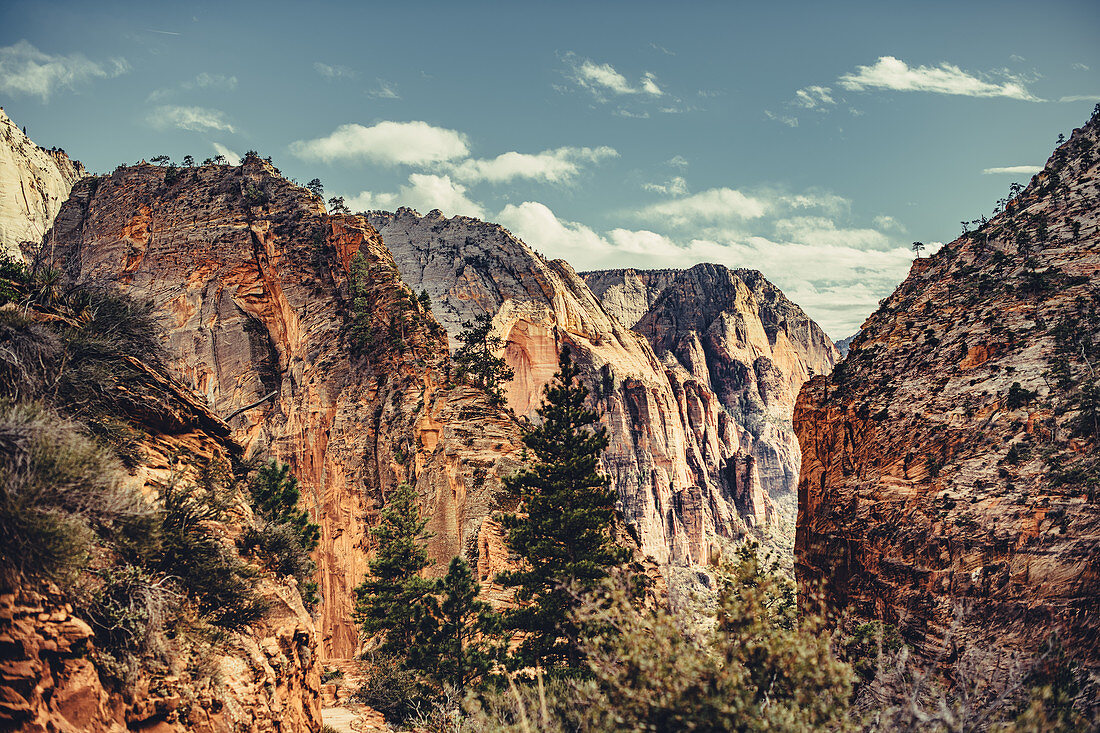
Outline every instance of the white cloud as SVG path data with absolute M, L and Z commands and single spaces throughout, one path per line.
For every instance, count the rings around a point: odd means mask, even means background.
M 682 196 L 688 194 L 688 187 L 685 178 L 681 176 L 674 176 L 670 180 L 663 184 L 653 183 L 646 183 L 642 186 L 644 190 L 654 192 L 675 196 Z
M 769 207 L 766 201 L 730 188 L 716 188 L 703 191 L 694 195 L 646 206 L 638 211 L 637 215 L 644 220 L 659 221 L 674 227 L 684 226 L 689 224 L 744 220 L 762 217 L 768 212 Z
M 1014 166 L 994 167 L 984 169 L 982 173 L 988 175 L 1006 174 L 1033 175 L 1043 170 L 1041 166 L 1023 165 L 1018 165 Z
M 239 165 L 241 156 L 224 145 L 214 141 L 212 144 L 216 152 L 220 155 L 224 156 L 230 165 Z
M 55 90 L 62 87 L 73 89 L 79 84 L 97 78 L 112 78 L 128 72 L 130 67 L 127 61 L 120 57 L 103 62 L 93 62 L 81 54 L 53 55 L 42 52 L 26 40 L 21 40 L 11 46 L 0 47 L 0 92 L 11 94 L 25 94 L 39 96 L 45 103 Z
M 482 181 L 499 183 L 521 178 L 539 180 L 551 183 L 562 183 L 574 178 L 585 163 L 596 163 L 603 159 L 617 157 L 619 153 L 611 147 L 602 146 L 597 148 L 581 147 L 563 147 L 534 154 L 508 152 L 491 159 L 468 159 L 453 166 L 448 170 L 457 179 L 472 183 Z
M 1088 94 L 1086 95 L 1074 95 L 1064 96 L 1059 99 L 1059 102 L 1067 103 L 1068 102 L 1100 102 L 1100 94 Z
M 218 131 L 235 132 L 235 128 L 225 118 L 225 114 L 219 110 L 200 107 L 165 105 L 154 108 L 147 116 L 147 120 L 150 124 L 158 129 L 175 128 L 197 132 Z
M 683 156 L 678 154 L 666 161 L 667 165 L 679 168 L 685 168 L 689 166 L 689 161 Z
M 849 336 L 906 275 L 914 257 L 907 242 L 895 241 L 878 229 L 842 226 L 826 217 L 796 217 L 770 221 L 763 219 L 751 222 L 756 232 L 699 228 L 679 238 L 648 229 L 616 228 L 602 234 L 583 224 L 558 218 L 551 209 L 539 202 L 530 201 L 506 206 L 495 218 L 523 240 L 550 257 L 563 257 L 580 270 L 627 266 L 643 268 L 688 267 L 701 262 L 715 262 L 732 268 L 745 267 L 760 270 L 836 338 Z M 938 243 L 928 245 L 928 254 L 938 249 Z
M 453 130 L 434 126 L 422 121 L 400 122 L 384 121 L 370 127 L 352 123 L 340 126 L 328 136 L 311 140 L 296 141 L 290 145 L 291 152 L 302 159 L 329 162 L 336 160 L 362 160 L 391 165 L 427 165 L 466 157 L 469 152 L 465 135 Z
M 233 91 L 238 85 L 238 77 L 221 74 L 202 72 L 193 79 L 180 83 L 176 88 L 167 88 L 155 90 L 148 96 L 147 101 L 160 101 L 170 97 L 179 91 L 191 91 L 197 89 L 208 89 L 224 91 Z
M 1076 62 L 1071 65 L 1071 69 L 1079 71 L 1090 71 L 1090 67 L 1084 63 Z
M 910 67 L 903 61 L 892 56 L 882 56 L 871 66 L 858 66 L 856 71 L 841 76 L 838 81 L 845 89 L 856 91 L 871 89 L 887 89 L 901 91 L 916 91 L 977 97 L 1004 97 L 1027 101 L 1042 101 L 1031 94 L 1019 78 L 1010 76 L 1002 83 L 989 82 L 946 62 L 936 67 L 924 66 Z
M 836 104 L 831 94 L 831 88 L 817 85 L 811 85 L 798 90 L 795 93 L 794 105 L 807 109 L 813 109 Z
M 769 110 L 763 110 L 766 117 L 772 120 L 777 121 L 789 127 L 793 128 L 798 126 L 798 117 L 776 114 Z
M 485 212 L 481 206 L 467 197 L 465 186 L 454 181 L 448 176 L 415 173 L 410 175 L 408 184 L 404 186 L 396 193 L 375 193 L 364 191 L 347 199 L 345 203 L 353 211 L 380 209 L 394 210 L 401 206 L 408 206 L 424 213 L 434 209 L 440 209 L 445 215 L 463 215 L 480 218 L 484 218 Z
M 379 78 L 377 80 L 378 84 L 377 88 L 366 92 L 368 96 L 378 99 L 399 99 L 401 98 L 397 91 L 396 85 Z
M 564 56 L 564 60 L 570 65 L 571 77 L 578 85 L 589 90 L 601 99 L 608 93 L 615 95 L 639 95 L 655 97 L 663 96 L 664 92 L 657 83 L 655 75 L 646 71 L 637 85 L 633 85 L 625 76 L 608 63 L 599 64 L 570 52 Z
M 329 79 L 344 78 L 354 78 L 357 74 L 355 71 L 345 66 L 339 65 L 331 65 L 316 61 L 313 65 L 314 70 L 322 76 Z
M 903 234 L 907 229 L 901 222 L 897 221 L 894 217 L 886 215 L 878 215 L 873 218 L 872 222 L 877 229 L 884 230 L 893 230 Z

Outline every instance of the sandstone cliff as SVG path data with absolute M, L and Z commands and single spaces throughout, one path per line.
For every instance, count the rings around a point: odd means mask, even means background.
M 1045 168 L 1018 197 L 999 203 L 997 215 L 928 258 L 915 260 L 908 277 L 866 322 L 846 358 L 829 377 L 818 376 L 804 386 L 793 417 L 803 452 L 795 566 L 803 586 L 823 581 L 828 604 L 859 619 L 881 619 L 896 626 L 921 657 L 949 663 L 957 646 L 1033 652 L 1056 629 L 1068 653 L 1093 666 L 1100 664 L 1100 530 L 1097 366 L 1100 361 L 1100 222 L 1096 183 L 1100 121 L 1097 116 L 1055 151 Z
M 702 408 L 685 410 L 685 421 L 696 435 L 718 435 L 717 443 L 702 457 L 716 464 L 708 472 L 719 477 L 725 491 L 734 492 L 737 483 L 723 473 L 722 464 L 747 461 L 763 489 L 772 499 L 781 499 L 792 523 L 794 518 L 793 493 L 797 485 L 800 453 L 790 420 L 799 388 L 810 375 L 829 372 L 838 355 L 821 328 L 756 270 L 730 270 L 720 265 L 701 264 L 686 270 L 633 271 L 629 270 L 598 271 L 582 274 L 609 311 L 634 319 L 632 327 L 647 338 L 664 363 L 677 395 L 690 393 Z
M 218 643 L 210 644 L 200 631 L 146 627 L 154 640 L 136 657 L 132 668 L 99 646 L 100 634 L 110 635 L 112 630 L 88 625 L 95 620 L 85 607 L 73 608 L 79 600 L 90 601 L 89 586 L 80 583 L 61 589 L 40 579 L 0 578 L 0 730 L 107 733 L 128 730 L 189 731 L 229 733 L 240 731 L 317 731 L 321 728 L 319 670 L 315 627 L 292 578 L 282 578 L 255 565 L 254 591 L 268 611 L 243 631 L 222 631 Z M 229 428 L 188 391 L 146 363 L 133 359 L 132 363 L 144 372 L 152 399 L 125 417 L 142 436 L 133 473 L 145 496 L 152 498 L 172 479 L 192 475 L 197 466 L 218 460 L 228 466 L 240 456 L 241 449 L 229 437 Z M 229 517 L 212 525 L 229 548 L 251 521 L 251 510 L 239 494 Z M 142 598 L 131 599 L 132 617 L 122 623 L 153 624 L 143 613 Z M 97 558 L 98 568 L 93 574 L 104 571 L 105 558 Z M 119 386 L 103 385 L 105 391 Z
M 645 552 L 661 563 L 705 562 L 714 540 L 744 535 L 748 524 L 766 524 L 776 517 L 766 486 L 776 473 L 784 477 L 782 490 L 790 493 L 795 480 L 786 473 L 797 468 L 797 447 L 787 426 L 780 450 L 763 421 L 756 431 L 769 437 L 758 441 L 743 423 L 735 422 L 711 388 L 710 383 L 651 345 L 642 334 L 631 330 L 671 283 L 690 286 L 680 271 L 589 273 L 580 277 L 563 260 L 548 261 L 500 226 L 465 217 L 444 218 L 438 210 L 422 216 L 404 207 L 395 213 L 372 212 L 367 216 L 381 234 L 409 286 L 430 296 L 434 314 L 453 336 L 478 313 L 489 313 L 506 344 L 504 356 L 517 375 L 506 389 L 508 403 L 519 415 L 532 417 L 543 388 L 556 369 L 556 354 L 561 345 L 569 345 L 585 371 L 594 402 L 603 415 L 612 442 L 602 464 L 620 495 L 622 520 Z M 741 338 L 734 359 L 752 351 L 748 370 L 761 354 L 782 351 L 781 367 L 793 371 L 779 376 L 768 372 L 768 384 L 785 395 L 787 422 L 793 397 L 810 364 L 826 370 L 834 357 L 825 340 L 822 352 L 801 357 L 785 342 L 775 347 L 777 319 L 769 337 L 757 311 L 771 306 L 756 307 L 754 287 L 764 288 L 762 277 L 742 285 L 736 308 L 753 302 L 753 312 L 727 319 L 748 318 L 757 328 Z M 719 315 L 706 308 L 707 323 L 692 323 L 702 334 Z M 665 297 L 663 308 L 690 308 L 673 297 Z M 595 281 L 603 303 L 584 280 Z M 772 301 L 779 291 L 767 285 Z M 747 389 L 757 389 L 755 375 Z M 804 361 L 799 374 L 791 367 Z
M 63 150 L 56 149 L 46 150 L 35 145 L 0 108 L 0 251 L 19 261 L 24 259 L 23 249 L 28 246 L 35 248 L 39 245 L 74 183 L 87 174 L 80 162 L 70 160 Z
M 281 177 L 271 165 L 251 155 L 238 166 L 203 166 L 169 177 L 165 168 L 143 164 L 79 182 L 61 211 L 43 253 L 77 282 L 115 286 L 135 297 L 151 299 L 160 315 L 174 371 L 225 419 L 249 456 L 262 451 L 290 464 L 322 535 L 317 558 L 322 601 L 317 621 L 322 658 L 349 658 L 357 651 L 357 631 L 350 617 L 353 588 L 363 579 L 371 546 L 368 531 L 387 491 L 403 480 L 416 485 L 435 536 L 429 549 L 441 572 L 449 558 L 461 552 L 477 562 L 482 580 L 490 578 L 500 557 L 499 536 L 481 528 L 494 503 L 501 476 L 516 470 L 519 431 L 515 421 L 472 388 L 447 385 L 446 335 L 415 301 L 376 231 L 360 216 L 328 216 L 319 198 Z

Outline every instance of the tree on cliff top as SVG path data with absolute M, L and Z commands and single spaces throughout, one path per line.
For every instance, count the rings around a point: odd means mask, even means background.
M 500 405 L 505 401 L 501 384 L 513 378 L 514 372 L 501 357 L 494 354 L 505 345 L 503 339 L 493 333 L 492 317 L 484 312 L 471 321 L 463 322 L 464 330 L 455 338 L 463 344 L 456 352 L 453 357 L 459 379 L 469 378 L 474 384 L 488 392 L 494 404 Z
M 558 375 L 545 389 L 545 401 L 538 411 L 542 424 L 524 434 L 524 443 L 536 458 L 531 467 L 505 480 L 505 487 L 520 499 L 518 513 L 501 516 L 508 546 L 523 559 L 521 568 L 497 576 L 504 585 L 514 587 L 518 607 L 505 613 L 506 627 L 522 634 L 513 659 L 516 666 L 579 669 L 584 659 L 580 644 L 582 630 L 572 617 L 578 592 L 589 590 L 608 573 L 609 569 L 626 561 L 626 551 L 613 543 L 611 533 L 616 497 L 606 477 L 597 471 L 599 456 L 609 443 L 605 428 L 591 429 L 599 415 L 584 405 L 588 389 L 577 382 L 578 370 L 566 349 L 561 350 Z

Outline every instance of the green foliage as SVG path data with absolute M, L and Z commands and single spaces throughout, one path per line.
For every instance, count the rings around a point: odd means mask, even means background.
M 455 353 L 453 358 L 456 368 L 456 374 L 459 379 L 469 379 L 472 383 L 488 392 L 495 404 L 503 404 L 504 398 L 502 384 L 512 379 L 514 372 L 507 364 L 504 359 L 495 355 L 504 345 L 503 340 L 494 334 L 491 315 L 485 313 L 476 317 L 473 322 L 468 321 L 463 323 L 464 330 L 455 338 L 463 344 Z
M 418 296 L 418 300 L 423 310 L 427 311 L 431 311 L 432 306 L 432 302 L 430 296 L 426 290 L 422 290 Z
M 375 556 L 370 562 L 368 575 L 355 590 L 356 598 L 354 617 L 365 636 L 376 637 L 382 653 L 406 655 L 419 653 L 415 642 L 430 618 L 430 598 L 435 585 L 418 574 L 430 565 L 424 543 L 428 537 L 424 532 L 427 520 L 420 517 L 414 488 L 402 483 L 391 493 L 381 514 L 381 523 L 371 531 L 378 544 Z
M 486 678 L 502 651 L 494 639 L 500 630 L 500 618 L 488 604 L 478 599 L 479 587 L 465 559 L 457 557 L 451 560 L 447 574 L 436 587 L 440 597 L 434 612 L 434 625 L 426 640 L 426 665 L 440 687 L 448 685 L 461 690 Z
M 139 565 L 121 564 L 104 567 L 96 572 L 94 588 L 85 613 L 95 633 L 97 658 L 100 668 L 105 669 L 122 685 L 132 685 L 142 662 L 152 661 L 166 667 L 170 662 L 163 636 L 171 621 L 179 613 L 182 597 L 174 591 L 169 577 L 155 575 Z
M 613 568 L 626 560 L 626 552 L 612 543 L 611 533 L 616 497 L 606 477 L 597 472 L 599 456 L 609 443 L 604 428 L 592 429 L 599 416 L 584 405 L 588 389 L 575 381 L 579 371 L 564 348 L 555 380 L 546 387 L 544 404 L 537 410 L 542 424 L 524 434 L 523 441 L 536 460 L 531 467 L 505 480 L 506 489 L 519 498 L 518 513 L 501 516 L 509 548 L 521 558 L 522 568 L 501 574 L 497 580 L 514 589 L 518 607 L 505 613 L 505 626 L 522 635 L 513 662 L 518 666 L 552 668 L 561 665 L 578 670 L 583 657 L 579 644 L 581 629 L 570 615 L 576 602 L 569 589 L 589 590 Z
M 112 547 L 118 552 L 141 553 L 156 539 L 156 525 L 153 507 L 126 480 L 125 471 L 115 458 L 83 433 L 77 425 L 37 405 L 0 403 L 0 574 L 9 580 L 16 574 L 64 579 L 86 566 L 97 544 Z
M 367 286 L 371 278 L 370 267 L 361 253 L 356 253 L 350 262 L 349 281 L 352 298 L 352 314 L 349 332 L 353 340 L 358 347 L 365 348 L 371 341 L 373 334 L 371 314 L 372 307 Z
M 253 505 L 261 516 L 268 521 L 277 524 L 286 525 L 294 534 L 305 551 L 310 552 L 317 547 L 320 535 L 320 526 L 311 522 L 307 511 L 299 508 L 300 492 L 296 478 L 290 474 L 288 464 L 280 464 L 274 459 L 260 466 L 249 484 Z
M 1010 410 L 1018 409 L 1032 403 L 1038 395 L 1037 391 L 1029 390 L 1021 386 L 1020 382 L 1015 382 L 1011 385 L 1006 398 L 1006 408 Z
M 242 197 L 246 205 L 250 207 L 257 206 L 261 206 L 269 202 L 270 197 L 267 191 L 263 188 L 254 183 L 250 182 L 242 189 Z
M 169 164 L 165 171 L 164 183 L 166 187 L 170 187 L 182 177 L 183 173 L 183 169 L 173 164 Z
M 313 178 L 306 184 L 306 188 L 317 197 L 323 197 L 323 185 L 319 178 Z
M 564 731 L 807 731 L 847 729 L 853 676 L 850 666 L 834 657 L 820 619 L 811 615 L 800 619 L 795 611 L 793 584 L 759 559 L 753 546 L 739 553 L 737 563 L 725 571 L 720 581 L 718 605 L 710 630 L 688 631 L 679 617 L 662 606 L 638 606 L 626 577 L 617 573 L 580 597 L 573 614 L 579 626 L 589 630 L 583 640 L 586 676 L 542 686 L 542 682 L 497 694 L 489 692 L 468 703 L 468 730 L 487 731 L 535 730 Z
M 382 713 L 390 721 L 404 721 L 431 706 L 430 693 L 416 675 L 406 667 L 398 656 L 387 654 L 377 654 L 366 666 L 363 683 L 354 695 L 355 699 Z
M 879 660 L 888 655 L 898 652 L 902 646 L 902 641 L 895 626 L 877 621 L 859 623 L 852 631 L 843 638 L 839 646 L 839 658 L 850 664 L 860 683 L 865 684 L 871 681 L 879 671 Z
M 267 609 L 266 603 L 253 589 L 254 571 L 239 558 L 234 549 L 212 530 L 209 523 L 221 520 L 232 499 L 234 488 L 231 474 L 222 466 L 206 465 L 197 482 L 185 480 L 181 472 L 176 472 L 160 490 L 162 545 L 153 565 L 159 572 L 175 578 L 179 586 L 187 593 L 200 617 L 218 627 L 235 630 L 245 627 L 262 617 Z

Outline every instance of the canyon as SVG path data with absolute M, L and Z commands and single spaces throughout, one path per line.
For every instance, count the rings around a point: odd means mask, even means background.
M 1055 629 L 1067 654 L 1092 669 L 1100 662 L 1100 623 L 1096 613 L 1100 560 L 1100 508 L 1097 503 L 1096 363 L 1100 333 L 1098 278 L 1100 263 L 1097 151 L 1100 113 L 1061 145 L 1023 191 L 1001 204 L 995 216 L 927 258 L 915 259 L 908 277 L 865 323 L 849 354 L 830 375 L 813 377 L 802 389 L 793 417 L 802 450 L 795 570 L 805 590 L 822 586 L 826 607 L 855 621 L 877 620 L 896 627 L 919 658 L 948 667 L 962 650 L 988 650 L 987 666 L 1002 665 L 1010 652 L 1037 655 Z

